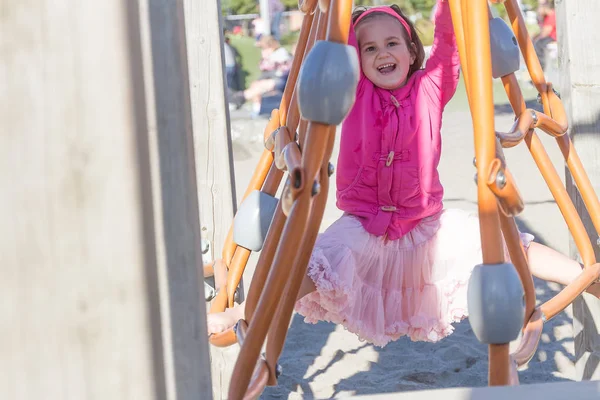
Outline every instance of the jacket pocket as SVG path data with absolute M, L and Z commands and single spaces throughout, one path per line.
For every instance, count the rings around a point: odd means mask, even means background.
M 357 171 L 355 176 L 353 180 L 347 187 L 342 189 L 338 191 L 338 194 L 341 198 L 351 190 L 355 188 L 360 181 L 361 180 L 361 176 L 363 172 L 365 166 L 361 166 Z
M 419 169 L 416 167 L 402 167 L 399 171 L 400 177 L 396 194 L 399 203 L 405 207 L 412 208 L 421 206 L 424 195 L 421 190 Z

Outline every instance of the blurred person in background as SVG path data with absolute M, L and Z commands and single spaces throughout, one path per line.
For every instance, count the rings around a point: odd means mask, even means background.
M 253 114 L 258 115 L 260 111 L 261 101 L 263 96 L 268 93 L 282 93 L 285 87 L 291 66 L 293 57 L 273 36 L 267 35 L 263 35 L 257 44 L 261 48 L 262 58 L 260 65 L 261 74 L 257 80 L 253 82 L 248 89 L 232 93 L 231 101 L 238 109 L 247 101 L 253 101 Z
M 269 12 L 271 23 L 270 21 L 270 26 L 271 34 L 277 41 L 281 40 L 280 30 L 281 20 L 282 15 L 284 10 L 284 7 L 280 0 L 269 0 Z
M 533 44 L 543 70 L 545 71 L 546 65 L 546 52 L 548 44 L 557 41 L 556 19 L 553 0 L 539 0 L 537 14 L 538 12 L 538 21 L 540 25 L 540 32 L 532 38 Z

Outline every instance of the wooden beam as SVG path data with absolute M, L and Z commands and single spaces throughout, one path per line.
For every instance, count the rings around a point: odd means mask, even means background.
M 569 134 L 594 187 L 596 193 L 600 195 L 600 52 L 593 31 L 600 17 L 600 7 L 597 0 L 581 0 L 573 1 L 557 0 L 556 5 L 558 42 L 559 48 L 560 91 L 569 116 L 570 130 Z M 573 303 L 576 368 L 577 379 L 600 379 L 600 300 L 585 293 Z M 569 193 L 582 219 L 593 244 L 596 244 L 599 236 L 595 230 L 582 200 L 567 169 L 566 182 Z M 571 239 L 571 257 L 577 257 L 577 249 Z M 596 259 L 600 261 L 600 246 L 594 246 Z
M 226 98 L 226 84 L 223 48 L 223 28 L 220 0 L 184 0 L 185 8 L 186 35 L 194 136 L 194 145 L 201 220 L 202 229 L 211 246 L 211 253 L 208 258 L 212 260 L 220 258 L 223 247 L 237 207 L 229 113 Z M 210 347 L 210 356 L 212 383 L 212 392 L 215 399 L 226 399 L 232 372 L 239 350 L 238 345 L 227 348 Z M 243 286 L 240 285 L 241 299 L 243 299 Z
M 211 259 L 220 258 L 222 249 L 237 207 L 237 201 L 235 195 L 235 185 L 229 113 L 225 95 L 226 81 L 224 69 L 223 39 L 221 9 L 220 1 L 208 0 L 184 0 L 185 8 L 186 34 L 192 110 L 192 122 L 194 129 L 194 147 L 196 159 L 197 183 L 200 202 L 201 225 L 211 245 L 212 251 Z
M 196 181 L 194 171 L 189 88 L 186 66 L 182 1 L 163 2 L 158 0 L 82 2 L 78 0 L 2 0 L 0 18 L 1 89 L 0 104 L 0 186 L 2 190 L 0 229 L 2 313 L 0 379 L 3 397 L 13 399 L 207 399 L 211 384 L 208 363 L 205 318 L 197 283 L 198 244 L 200 239 Z

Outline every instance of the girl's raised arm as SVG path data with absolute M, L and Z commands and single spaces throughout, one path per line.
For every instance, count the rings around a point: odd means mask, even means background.
M 426 63 L 422 82 L 434 101 L 439 103 L 441 109 L 444 107 L 454 94 L 458 83 L 459 78 L 460 62 L 455 37 L 449 4 L 447 0 L 438 0 L 434 20 L 435 27 L 433 44 L 429 58 Z

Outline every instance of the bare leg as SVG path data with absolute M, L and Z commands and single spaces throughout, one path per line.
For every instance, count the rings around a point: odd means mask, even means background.
M 244 91 L 244 95 L 245 99 L 252 99 L 260 96 L 270 91 L 274 90 L 275 86 L 275 80 L 271 79 L 265 79 L 263 80 L 254 81 L 249 88 Z
M 222 332 L 234 326 L 238 320 L 245 318 L 245 301 L 240 304 L 227 309 L 223 312 L 210 314 L 207 315 L 207 325 L 209 334 Z M 298 294 L 297 299 L 299 299 L 316 290 L 314 283 L 308 275 L 305 275 Z
M 535 276 L 543 280 L 555 282 L 565 286 L 572 282 L 582 271 L 582 265 L 559 252 L 538 243 L 532 242 L 528 248 L 527 255 L 531 272 Z M 586 291 L 600 298 L 600 284 L 594 282 Z

